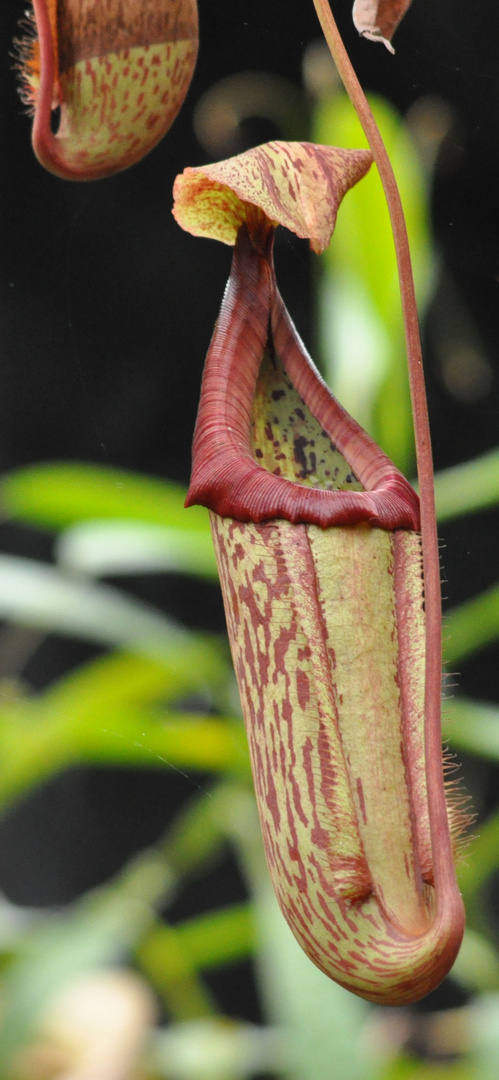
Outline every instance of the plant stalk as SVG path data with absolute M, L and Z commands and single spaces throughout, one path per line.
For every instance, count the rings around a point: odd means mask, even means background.
M 395 247 L 403 315 L 420 495 L 424 586 L 426 619 L 425 736 L 427 748 L 427 780 L 432 841 L 434 848 L 438 844 L 442 856 L 442 844 L 448 848 L 444 856 L 435 860 L 437 905 L 452 886 L 454 874 L 451 848 L 447 825 L 447 814 L 442 782 L 441 747 L 441 673 L 442 669 L 440 567 L 435 507 L 432 452 L 417 309 L 406 224 L 397 182 L 381 135 L 362 88 L 348 56 L 327 0 L 313 0 L 325 38 L 342 81 L 360 121 L 378 169 L 388 207 Z

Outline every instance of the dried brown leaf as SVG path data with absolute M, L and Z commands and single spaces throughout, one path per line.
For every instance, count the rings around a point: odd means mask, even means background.
M 411 0 L 355 0 L 353 7 L 353 22 L 360 35 L 372 41 L 381 42 L 393 53 L 394 51 L 391 40 L 398 25 L 411 4 Z

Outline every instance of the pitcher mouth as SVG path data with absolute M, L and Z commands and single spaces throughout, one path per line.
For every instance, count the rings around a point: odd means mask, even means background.
M 329 391 L 305 349 L 290 318 L 277 287 L 272 257 L 273 229 L 265 246 L 254 247 L 245 223 L 239 229 L 229 281 L 208 356 L 193 446 L 193 468 L 186 506 L 200 503 L 222 516 L 258 523 L 266 520 L 283 519 L 295 523 L 311 523 L 325 527 L 365 521 L 385 529 L 406 528 L 419 530 L 419 501 L 411 485 Z M 261 446 L 253 445 L 255 395 L 264 378 L 262 363 L 274 355 L 301 406 L 304 427 L 313 422 L 321 435 L 326 453 L 331 456 L 331 468 L 322 470 L 323 480 L 310 483 L 310 471 L 296 470 L 292 479 L 276 464 L 269 470 L 261 462 L 267 456 Z M 300 431 L 299 419 L 295 415 L 292 454 L 296 457 L 306 438 Z M 334 480 L 339 459 L 344 463 L 342 484 Z

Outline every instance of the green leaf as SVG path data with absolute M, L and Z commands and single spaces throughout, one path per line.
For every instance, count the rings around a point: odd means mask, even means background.
M 134 520 L 192 531 L 209 532 L 208 512 L 199 506 L 184 510 L 186 489 L 178 484 L 124 471 L 76 463 L 46 463 L 20 469 L 4 477 L 0 484 L 0 508 L 3 516 L 43 527 L 59 529 L 81 521 L 96 519 L 111 519 Z
M 90 718 L 97 705 L 104 712 L 109 708 L 139 704 L 147 705 L 154 702 L 171 703 L 186 694 L 212 694 L 227 677 L 229 669 L 228 649 L 206 636 L 182 632 L 179 649 L 176 641 L 159 657 L 117 652 L 101 656 L 70 672 L 54 684 L 38 698 L 47 711 L 54 713 L 77 709 L 77 714 L 85 721 Z
M 0 559 L 0 617 L 27 626 L 49 632 L 78 637 L 100 645 L 124 648 L 153 657 L 160 657 L 168 650 L 182 647 L 189 639 L 189 633 L 152 607 L 108 585 L 97 584 L 66 575 L 52 566 L 31 560 L 4 555 Z
M 166 654 L 162 664 L 141 657 L 117 656 L 100 658 L 65 677 L 45 692 L 29 698 L 4 703 L 0 710 L 0 805 L 4 806 L 15 798 L 20 798 L 30 786 L 46 780 L 57 771 L 84 763 L 97 765 L 111 764 L 145 768 L 212 771 L 248 777 L 249 767 L 245 732 L 240 720 L 198 714 L 166 705 L 185 693 L 202 695 L 209 706 L 219 681 L 225 682 L 226 668 L 224 661 L 205 648 L 203 643 L 189 638 L 178 656 Z
M 195 963 L 183 947 L 182 940 L 175 927 L 164 925 L 145 940 L 137 951 L 137 960 L 143 972 L 161 997 L 170 1016 L 177 1021 L 212 1015 L 217 1012 L 216 1002 L 199 976 Z
M 210 532 L 180 528 L 116 520 L 112 522 L 94 521 L 85 522 L 72 526 L 61 534 L 56 547 L 57 561 L 67 572 L 97 576 L 168 572 L 178 572 L 197 575 L 210 580 L 218 580 L 216 562 Z
M 37 699 L 48 711 L 61 712 L 71 710 L 77 705 L 78 713 L 83 719 L 91 714 L 98 701 L 104 714 L 108 708 L 140 703 L 147 705 L 159 700 L 168 703 L 191 688 L 193 672 L 189 663 L 178 668 L 176 663 L 169 662 L 168 654 L 160 658 L 153 658 L 134 654 L 115 652 L 99 657 L 71 671 L 56 682 Z
M 499 503 L 499 450 L 495 449 L 476 458 L 437 473 L 435 477 L 435 491 L 437 516 L 440 523 L 457 517 L 493 507 Z
M 186 776 L 195 771 L 250 775 L 243 726 L 220 718 L 213 718 L 166 711 L 155 719 L 147 708 L 128 709 L 124 707 L 102 711 L 97 701 L 92 717 L 85 722 L 77 712 L 53 716 L 49 714 L 40 722 L 40 710 L 27 706 L 2 717 L 0 744 L 2 755 L 2 768 L 0 776 L 0 807 L 20 797 L 35 784 L 45 781 L 56 772 L 82 764 L 119 766 L 182 771 Z M 30 741 L 24 747 L 19 743 L 20 735 Z
M 237 810 L 237 801 L 243 788 L 228 781 L 221 781 L 209 790 L 204 790 L 197 796 L 191 799 L 169 828 L 164 849 L 168 862 L 182 878 L 193 874 L 219 856 L 227 845 L 227 821 L 233 818 Z M 246 798 L 252 798 L 247 792 Z
M 376 440 L 404 472 L 413 464 L 413 435 L 405 356 L 405 346 L 395 253 L 386 202 L 377 170 L 373 167 L 362 183 L 349 192 L 340 210 L 332 243 L 323 258 L 324 275 L 320 285 L 320 350 L 325 358 L 326 377 L 342 404 Z M 430 240 L 427 194 L 424 175 L 412 138 L 402 119 L 385 100 L 371 95 L 370 104 L 380 129 L 395 172 L 406 214 L 419 307 L 423 311 L 430 294 L 434 261 Z M 313 136 L 317 141 L 346 146 L 366 146 L 366 139 L 350 102 L 344 93 L 338 91 L 322 100 L 315 114 Z
M 491 875 L 499 867 L 499 811 L 495 811 L 485 822 L 481 822 L 479 832 L 472 837 L 472 857 L 465 861 L 460 862 L 457 867 L 459 885 L 467 908 L 471 908 L 476 906 L 475 902 L 478 894 Z
M 186 1019 L 213 1011 L 198 975 L 200 969 L 211 969 L 248 958 L 252 953 L 254 940 L 251 911 L 248 905 L 244 904 L 210 912 L 184 922 L 174 927 L 164 924 L 154 927 L 141 943 L 136 956 L 142 969 L 163 997 L 168 1009 L 176 1019 Z
M 499 585 L 495 585 L 453 609 L 445 617 L 444 658 L 447 665 L 454 666 L 473 653 L 495 641 L 499 635 Z
M 452 971 L 453 978 L 457 979 L 470 992 L 481 992 L 499 989 L 499 955 L 495 947 L 481 934 L 468 928 L 465 933 L 460 950 Z
M 480 1080 L 480 1077 L 470 1070 L 470 1066 L 467 1060 L 455 1062 L 436 1062 L 411 1058 L 404 1053 L 391 1060 L 379 1075 L 379 1080 Z
M 209 969 L 247 959 L 252 955 L 256 944 L 253 912 L 249 903 L 243 903 L 220 909 L 186 920 L 177 927 L 182 946 L 196 966 L 201 969 Z
M 443 707 L 443 718 L 444 736 L 449 738 L 453 748 L 477 755 L 494 762 L 499 762 L 499 706 L 465 698 L 456 698 L 445 701 Z
M 211 911 L 184 921 L 175 927 L 175 933 L 180 947 L 191 963 L 197 969 L 212 969 L 224 965 L 247 959 L 252 955 L 256 944 L 252 909 L 247 902 Z M 141 947 L 141 956 L 146 949 L 158 968 L 163 964 L 168 967 L 172 964 L 169 955 L 170 927 L 161 926 L 154 928 Z

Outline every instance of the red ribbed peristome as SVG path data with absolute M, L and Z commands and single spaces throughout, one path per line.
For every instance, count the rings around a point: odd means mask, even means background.
M 321 378 L 301 342 L 277 289 L 272 260 L 272 235 L 264 252 L 254 249 L 245 226 L 241 227 L 236 244 L 230 278 L 206 361 L 193 447 L 193 469 L 186 505 L 202 504 L 222 516 L 256 523 L 274 519 L 316 524 L 323 527 L 368 521 L 386 529 L 407 528 L 419 530 L 419 501 L 412 487 L 381 450 L 335 399 Z M 364 491 L 333 491 L 310 487 L 275 475 L 258 465 L 253 455 L 250 438 L 251 409 L 257 377 L 268 338 L 301 397 L 363 485 Z

